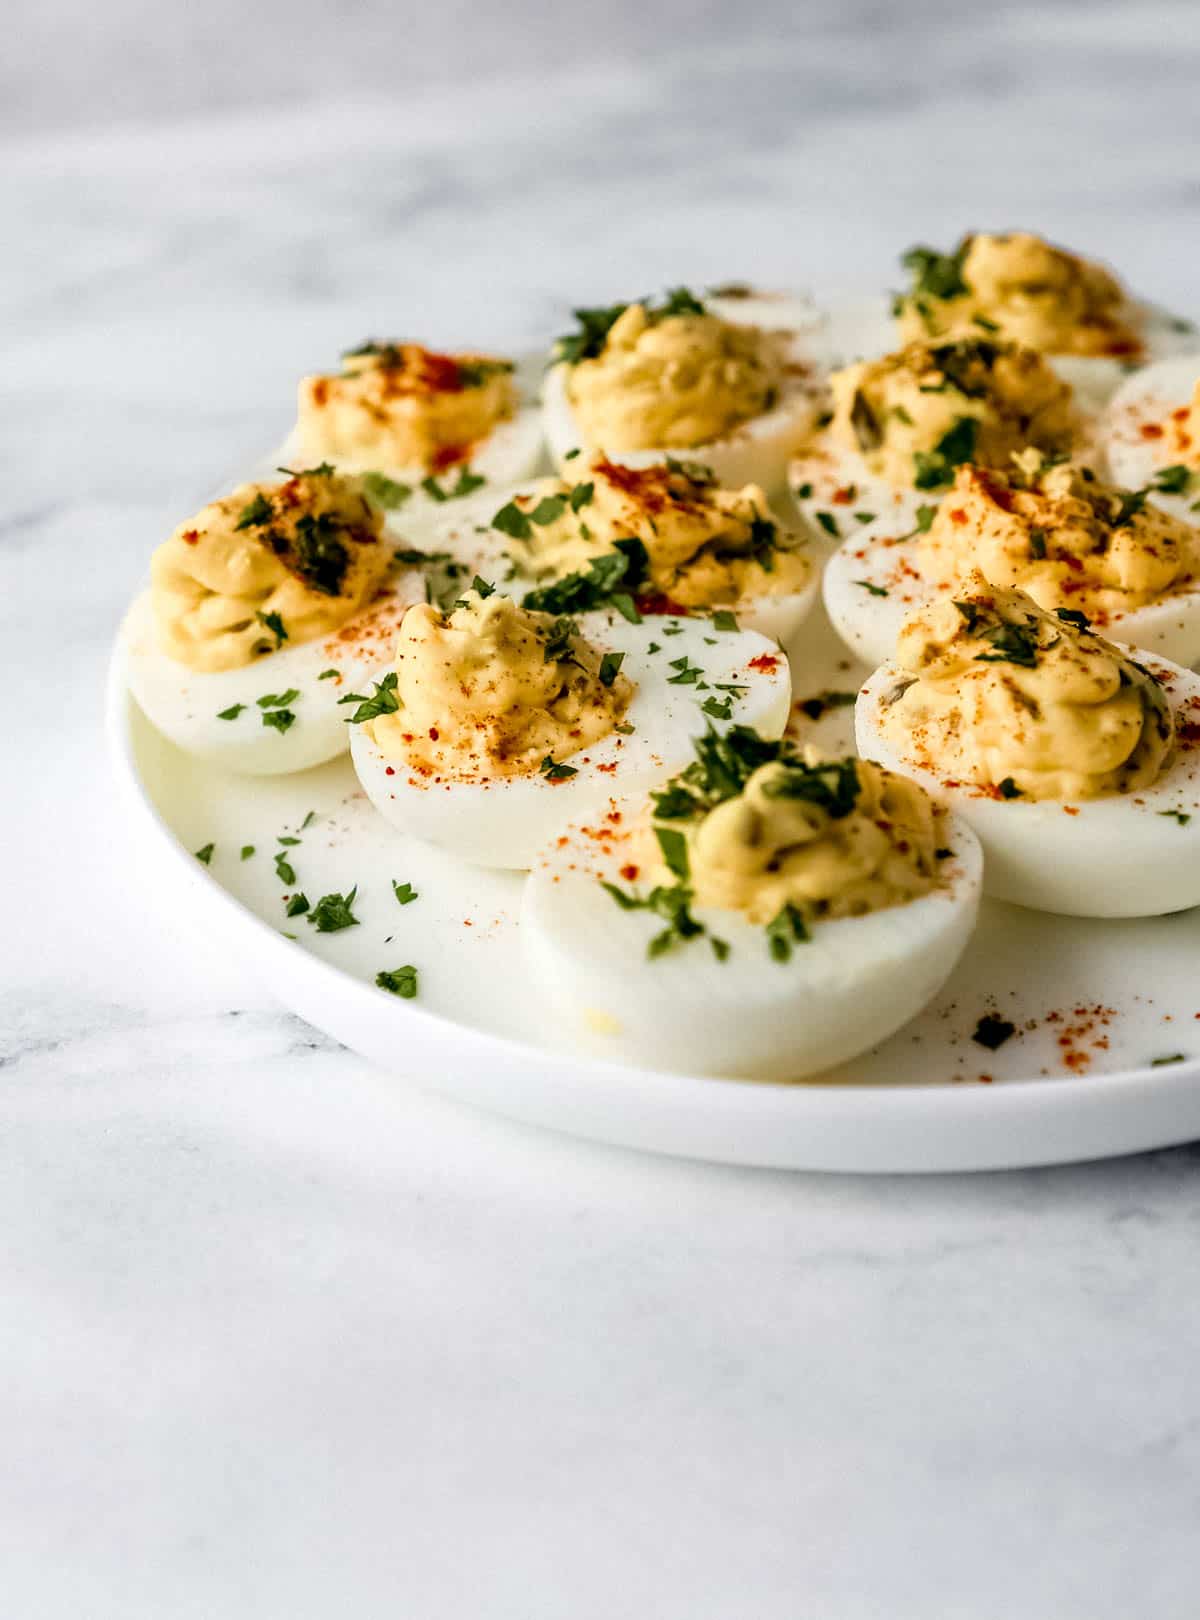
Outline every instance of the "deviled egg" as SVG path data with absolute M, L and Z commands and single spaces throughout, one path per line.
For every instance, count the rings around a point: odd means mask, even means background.
M 513 360 L 482 353 L 439 353 L 412 342 L 367 342 L 343 354 L 341 372 L 307 376 L 299 383 L 297 423 L 281 457 L 328 462 L 345 471 L 365 475 L 374 497 L 390 512 L 401 512 L 405 521 L 437 511 L 446 501 L 461 498 L 488 483 L 509 483 L 534 473 L 543 454 L 539 409 Z
M 1154 503 L 1185 519 L 1194 521 L 1200 494 L 1200 354 L 1158 362 L 1129 377 L 1116 392 L 1100 427 L 1100 444 L 1112 473 L 1119 481 L 1144 490 Z
M 897 536 L 916 529 L 922 508 L 936 505 L 963 463 L 1003 468 L 1013 453 L 1030 447 L 1053 454 L 1085 453 L 1084 424 L 1073 406 L 1071 390 L 1036 352 L 1006 341 L 976 336 L 939 342 L 915 342 L 881 359 L 857 363 L 831 375 L 832 410 L 827 424 L 803 448 L 789 469 L 794 498 L 811 527 L 837 541 L 868 532 Z
M 444 612 L 431 604 L 416 605 L 403 617 L 393 664 L 350 715 L 353 763 L 363 786 L 378 811 L 397 827 L 475 864 L 525 869 L 538 848 L 573 814 L 591 815 L 615 793 L 644 790 L 690 756 L 692 738 L 712 720 L 723 726 L 740 719 L 775 737 L 789 719 L 790 681 L 786 659 L 772 642 L 750 631 L 722 629 L 710 619 L 630 622 L 617 611 L 590 613 L 581 618 L 530 610 L 479 580 Z
M 120 637 L 130 690 L 151 722 L 180 747 L 236 772 L 274 774 L 305 769 L 344 752 L 349 744 L 340 694 L 367 677 L 392 643 L 405 608 L 424 594 L 421 576 L 413 571 L 393 573 L 394 553 L 382 534 L 382 518 L 359 479 L 342 476 L 326 464 L 288 475 L 283 482 L 244 484 L 179 525 L 151 558 L 151 587 L 134 601 Z
M 521 938 L 529 969 L 549 1007 L 580 1047 L 619 1061 L 693 1073 L 775 1080 L 798 1080 L 841 1062 L 884 1039 L 918 1013 L 940 989 L 958 960 L 974 926 L 982 880 L 979 843 L 960 819 L 942 814 L 921 787 L 853 757 L 826 761 L 740 727 L 696 739 L 694 760 L 652 794 L 621 798 L 592 820 L 578 822 L 551 843 L 532 870 L 521 907 Z
M 911 284 L 894 302 L 900 342 L 921 341 L 964 335 L 993 335 L 1052 356 L 1051 365 L 1090 403 L 1100 405 L 1120 382 L 1130 362 L 1140 362 L 1179 348 L 1181 323 L 1133 299 L 1108 269 L 1027 232 L 967 233 L 950 254 L 923 245 L 911 248 L 901 257 Z
M 718 314 L 686 289 L 676 289 L 657 304 L 647 300 L 604 308 L 576 310 L 577 330 L 557 340 L 544 387 L 545 434 L 556 463 L 565 472 L 573 452 L 599 453 L 628 466 L 645 466 L 672 453 L 704 463 L 721 483 L 735 488 L 753 482 L 773 492 L 783 486 L 788 461 L 812 423 L 814 408 L 810 364 L 790 330 L 756 326 Z
M 994 586 L 1021 588 L 1044 610 L 1071 609 L 1105 634 L 1187 665 L 1200 660 L 1200 531 L 1148 502 L 1143 492 L 1117 488 L 1085 469 L 1023 451 L 1005 472 L 965 464 L 939 507 L 921 510 L 915 535 L 896 537 L 875 532 L 845 542 L 828 562 L 822 583 L 829 616 L 846 644 L 868 663 L 879 664 L 891 657 L 906 614 L 937 596 L 955 596 L 962 582 L 978 569 Z
M 1200 904 L 1200 677 L 1156 657 L 1142 658 L 1090 631 L 1071 610 L 1045 611 L 1021 591 L 997 589 L 978 575 L 955 598 L 943 598 L 911 616 L 900 633 L 895 661 L 876 671 L 862 690 L 856 708 L 856 739 L 862 755 L 910 776 L 971 825 L 984 848 L 986 892 L 1036 909 L 1089 917 L 1147 917 Z

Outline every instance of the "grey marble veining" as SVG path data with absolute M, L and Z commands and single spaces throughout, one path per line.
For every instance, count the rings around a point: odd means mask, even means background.
M 157 537 L 242 454 L 282 435 L 297 373 L 372 329 L 513 344 L 545 337 L 573 300 L 737 275 L 828 290 L 886 285 L 900 247 L 980 222 L 1027 223 L 1113 260 L 1140 290 L 1195 313 L 1198 22 L 1188 4 L 795 8 L 451 13 L 442 26 L 363 7 L 356 26 L 306 6 L 291 90 L 271 74 L 281 8 L 161 12 L 124 0 L 110 8 L 40 7 L 0 68 L 0 200 L 8 227 L 0 260 L 0 666 L 7 695 L 0 811 L 6 923 L 0 949 L 0 1608 L 25 1620 L 358 1616 L 888 1620 L 1172 1620 L 1195 1613 L 1195 1533 L 1200 1496 L 1197 1150 L 1061 1171 L 923 1181 L 763 1175 L 646 1159 L 527 1132 L 400 1088 L 284 1013 L 142 882 L 138 854 L 111 791 L 99 727 L 105 654 L 124 601 Z

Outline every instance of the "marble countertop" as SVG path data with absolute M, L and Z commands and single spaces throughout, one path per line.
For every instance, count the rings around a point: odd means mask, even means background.
M 115 120 L 69 131 L 10 129 L 0 145 L 5 232 L 0 420 L 0 651 L 7 693 L 0 822 L 7 917 L 0 953 L 0 1563 L 3 1612 L 29 1620 L 358 1616 L 818 1620 L 1159 1620 L 1192 1614 L 1200 1465 L 1199 1152 L 1187 1148 L 1107 1165 L 972 1178 L 866 1180 L 741 1172 L 593 1148 L 475 1115 L 389 1080 L 283 1012 L 148 889 L 110 787 L 100 723 L 105 652 L 152 543 L 246 450 L 282 437 L 297 372 L 371 330 L 517 344 L 552 332 L 569 302 L 731 277 L 861 291 L 891 281 L 898 249 L 979 222 L 1026 224 L 1112 259 L 1145 294 L 1195 312 L 1198 20 L 1189 6 L 1097 7 L 1058 2 L 1041 8 L 766 8 L 761 28 L 716 9 L 667 7 L 671 28 L 641 36 L 632 6 L 593 55 L 581 20 L 565 20 L 546 58 L 474 40 L 463 68 L 396 87 L 365 48 L 355 81 L 308 72 L 299 104 L 273 89 L 266 38 L 250 40 L 271 89 L 207 109 L 122 80 Z

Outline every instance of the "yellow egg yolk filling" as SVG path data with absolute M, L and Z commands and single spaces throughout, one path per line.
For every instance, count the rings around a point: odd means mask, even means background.
M 978 574 L 964 584 L 962 596 L 944 599 L 908 617 L 898 637 L 897 662 L 906 675 L 885 699 L 881 715 L 882 732 L 904 758 L 946 780 L 974 784 L 1001 798 L 1078 800 L 1134 792 L 1148 787 L 1159 778 L 1174 750 L 1174 719 L 1160 685 L 1143 666 L 1095 633 L 1041 608 L 1022 591 L 994 588 Z
M 281 484 L 245 483 L 182 523 L 151 558 L 151 600 L 159 646 L 170 657 L 198 672 L 211 673 L 242 667 L 285 646 L 301 644 L 338 629 L 371 602 L 390 565 L 390 550 L 380 539 L 382 521 L 359 480 L 342 476 L 323 466 L 297 473 Z
M 1014 452 L 1031 447 L 1054 454 L 1070 450 L 1078 430 L 1070 389 L 1037 352 L 1010 343 L 976 337 L 939 343 L 916 342 L 877 360 L 861 362 L 831 376 L 834 411 L 830 432 L 834 442 L 861 455 L 872 472 L 899 487 L 935 490 L 950 484 L 957 466 L 967 462 L 988 466 L 1005 466 Z
M 357 470 L 418 470 L 430 474 L 469 460 L 474 449 L 503 421 L 514 415 L 518 403 L 511 361 L 478 354 L 444 355 L 411 343 L 369 344 L 344 356 L 342 374 L 305 377 L 299 385 L 297 435 L 306 455 L 330 459 Z
M 779 401 L 786 371 L 787 339 L 783 334 L 729 322 L 707 311 L 660 315 L 644 303 L 628 305 L 608 330 L 601 352 L 569 367 L 566 392 L 586 445 L 611 450 L 695 448 L 720 439 L 744 423 L 773 409 Z
M 1200 549 L 1194 529 L 1146 500 L 1145 493 L 1120 489 L 1099 480 L 1088 470 L 1065 464 L 1045 464 L 1037 453 L 1027 453 L 1005 474 L 974 466 L 959 467 L 955 482 L 917 546 L 921 575 L 947 590 L 977 569 L 996 586 L 1021 588 L 1043 609 L 1074 608 L 1096 623 L 1153 603 L 1169 592 L 1194 583 L 1200 573 Z
M 395 653 L 397 709 L 367 722 L 380 751 L 426 774 L 467 780 L 543 773 L 557 781 L 554 766 L 612 733 L 628 707 L 635 689 L 614 660 L 580 636 L 572 620 L 526 610 L 506 596 L 471 589 L 448 614 L 423 603 L 410 608 L 402 621 Z
M 1140 353 L 1139 315 L 1120 284 L 1106 268 L 1064 250 L 1029 232 L 967 235 L 952 255 L 943 255 L 922 247 L 912 250 L 904 259 L 915 280 L 912 290 L 898 301 L 899 332 L 903 342 L 985 330 L 1045 353 L 1129 358 Z
M 813 568 L 802 541 L 782 530 L 773 517 L 763 491 L 753 484 L 738 490 L 723 490 L 702 467 L 676 461 L 636 470 L 599 457 L 578 466 L 574 482 L 548 479 L 527 495 L 520 495 L 497 515 L 497 527 L 510 536 L 509 554 L 519 570 L 541 581 L 579 572 L 614 548 L 616 540 L 636 539 L 645 547 L 647 562 L 639 590 L 663 596 L 684 609 L 737 604 L 744 599 L 792 594 L 806 587 Z

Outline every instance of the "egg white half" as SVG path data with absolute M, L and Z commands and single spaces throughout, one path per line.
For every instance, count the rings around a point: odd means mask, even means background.
M 953 782 L 909 757 L 882 734 L 880 718 L 885 698 L 906 675 L 895 664 L 885 664 L 865 683 L 855 709 L 857 747 L 862 755 L 914 780 L 973 828 L 984 850 L 986 893 L 1034 909 L 1067 915 L 1108 918 L 1154 916 L 1200 905 L 1200 675 L 1126 648 L 1161 679 L 1179 728 L 1178 754 L 1159 782 L 1137 793 L 1080 801 L 1000 799 L 973 785 Z
M 537 851 L 568 819 L 593 814 L 616 794 L 644 791 L 687 764 L 693 755 L 692 742 L 711 722 L 719 729 L 732 722 L 752 726 L 768 737 L 781 736 L 789 715 L 791 686 L 787 660 L 771 642 L 751 631 L 717 633 L 707 620 L 648 620 L 633 626 L 615 613 L 590 613 L 579 617 L 580 632 L 600 650 L 625 653 L 621 672 L 637 685 L 624 721 L 635 728 L 631 735 L 611 733 L 595 744 L 562 758 L 577 774 L 555 783 L 542 774 L 480 780 L 425 777 L 380 750 L 362 726 L 350 726 L 352 759 L 361 783 L 379 813 L 399 829 L 475 865 L 527 869 Z M 683 658 L 704 672 L 698 681 L 683 685 L 673 664 Z M 722 704 L 731 696 L 729 721 L 707 716 L 700 705 L 709 700 Z M 720 683 L 744 688 L 738 696 L 720 691 Z
M 771 494 L 785 485 L 788 461 L 812 425 L 817 410 L 808 358 L 797 348 L 796 362 L 806 367 L 805 373 L 785 380 L 778 406 L 737 426 L 729 434 L 705 444 L 683 448 L 623 450 L 588 443 L 579 427 L 567 391 L 568 366 L 559 363 L 548 370 L 543 389 L 543 415 L 545 436 L 553 460 L 562 471 L 569 472 L 573 451 L 602 451 L 615 463 L 635 467 L 654 465 L 669 455 L 708 466 L 720 483 L 735 488 L 754 482 Z
M 764 931 L 738 913 L 711 907 L 695 907 L 694 916 L 731 948 L 725 961 L 717 960 L 707 938 L 692 939 L 651 960 L 646 948 L 665 923 L 648 912 L 623 909 L 600 885 L 603 879 L 626 891 L 645 892 L 650 885 L 628 875 L 638 847 L 629 834 L 645 805 L 641 798 L 626 798 L 594 824 L 576 824 L 539 856 L 524 890 L 520 932 L 526 964 L 572 1047 L 625 1063 L 698 1074 L 776 1081 L 800 1080 L 847 1060 L 885 1039 L 924 1008 L 951 974 L 974 928 L 981 888 L 982 858 L 975 835 L 955 816 L 946 819 L 946 845 L 954 853 L 942 863 L 944 887 L 912 902 L 859 917 L 818 922 L 786 963 L 772 959 Z
M 149 589 L 138 595 L 128 611 L 119 636 L 128 687 L 151 723 L 179 747 L 236 774 L 270 775 L 301 771 L 342 754 L 349 746 L 348 708 L 338 704 L 341 696 L 358 689 L 391 650 L 403 614 L 414 601 L 424 600 L 424 580 L 414 570 L 404 570 L 388 582 L 387 591 L 367 610 L 327 636 L 282 648 L 240 668 L 213 673 L 195 672 L 159 651 Z M 263 719 L 282 707 L 295 715 L 293 723 L 282 732 Z M 285 704 L 261 708 L 259 698 L 283 694 L 293 689 L 299 694 Z M 220 714 L 241 703 L 242 711 L 231 719 L 220 719 Z
M 846 646 L 867 664 L 879 665 L 894 656 L 896 637 L 906 616 L 940 594 L 920 574 L 917 542 L 873 533 L 864 538 L 850 538 L 828 559 L 823 578 L 823 599 L 831 621 Z M 1116 639 L 1186 666 L 1200 661 L 1200 585 L 1192 584 L 1145 606 L 1095 622 L 1093 627 L 1110 639 Z
M 1128 377 L 1114 395 L 1098 430 L 1102 450 L 1113 480 L 1133 490 L 1150 485 L 1161 468 L 1178 464 L 1195 455 L 1198 447 L 1182 441 L 1180 419 L 1172 413 L 1186 411 L 1200 375 L 1200 352 L 1150 365 Z M 1195 475 L 1190 491 L 1176 495 L 1152 489 L 1152 501 L 1186 521 L 1194 523 L 1197 513 L 1191 509 L 1200 492 L 1200 474 Z

